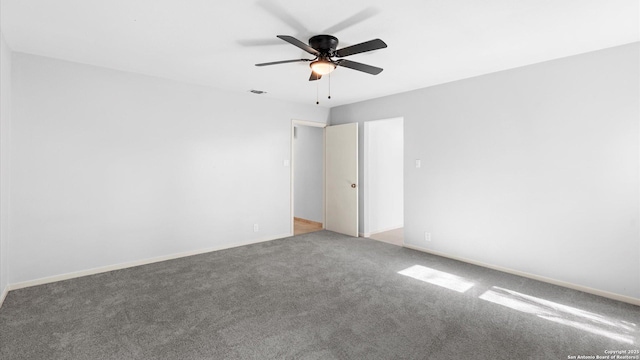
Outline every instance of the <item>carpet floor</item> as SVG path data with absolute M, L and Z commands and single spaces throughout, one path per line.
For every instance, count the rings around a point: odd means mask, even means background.
M 363 238 L 353 238 L 326 231 L 322 231 L 288 238 L 38 286 L 10 292 L 0 310 L 0 359 L 401 359 L 567 359 L 571 357 L 605 355 L 610 351 L 632 351 L 640 348 L 640 307 Z

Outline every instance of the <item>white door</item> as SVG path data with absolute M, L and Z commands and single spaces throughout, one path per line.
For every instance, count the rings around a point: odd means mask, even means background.
M 325 159 L 326 163 L 325 184 L 326 188 L 325 229 L 332 231 L 356 237 L 358 236 L 358 123 L 352 123 L 343 125 L 329 126 L 325 128 Z

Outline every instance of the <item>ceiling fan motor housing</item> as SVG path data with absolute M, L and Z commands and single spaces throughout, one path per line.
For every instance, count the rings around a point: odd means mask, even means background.
M 317 35 L 309 38 L 309 46 L 315 49 L 321 53 L 321 57 L 329 57 L 333 55 L 337 48 L 339 42 L 337 38 L 333 36 L 329 35 Z

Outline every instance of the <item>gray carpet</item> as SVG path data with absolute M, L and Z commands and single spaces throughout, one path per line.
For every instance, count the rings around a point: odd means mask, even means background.
M 10 292 L 0 311 L 0 358 L 5 359 L 566 359 L 571 355 L 604 355 L 605 350 L 640 349 L 639 333 L 640 315 L 639 307 L 371 240 L 352 238 L 325 231 L 44 285 Z M 405 269 L 412 269 L 414 277 L 398 274 Z

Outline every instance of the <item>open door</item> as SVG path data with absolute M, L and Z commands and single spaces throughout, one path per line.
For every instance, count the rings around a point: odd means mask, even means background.
M 356 237 L 358 237 L 358 123 L 339 125 L 325 127 L 325 192 L 326 196 L 325 213 L 325 228 L 328 230 Z

